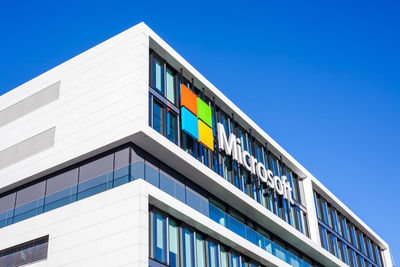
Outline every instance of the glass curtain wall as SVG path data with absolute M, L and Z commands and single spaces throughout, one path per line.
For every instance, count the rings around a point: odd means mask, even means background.
M 326 201 L 323 197 L 316 192 L 314 192 L 314 199 L 317 215 L 320 231 L 321 244 L 324 248 L 350 266 L 382 266 L 381 253 L 380 249 L 372 240 L 356 227 L 343 215 Z
M 150 258 L 166 266 L 205 267 L 239 267 L 244 266 L 260 267 L 264 266 L 255 261 L 251 260 L 232 249 L 217 241 L 209 237 L 187 225 L 180 223 L 176 219 L 165 213 L 153 207 L 150 207 L 149 217 L 150 227 Z M 164 240 L 159 239 L 164 237 Z
M 211 100 L 204 95 L 203 91 L 195 87 L 193 82 L 186 79 L 176 71 L 164 60 L 155 53 L 150 52 L 150 70 L 149 125 L 173 142 L 180 146 L 187 152 L 220 175 L 253 199 L 274 213 L 296 229 L 308 236 L 307 212 L 302 199 L 302 186 L 300 178 L 278 158 L 252 136 L 250 131 L 248 131 L 235 122 L 234 117 L 226 113 Z M 242 149 L 248 151 L 261 162 L 278 176 L 286 175 L 293 190 L 292 195 L 295 205 L 291 205 L 287 200 L 271 191 L 254 176 L 223 153 L 218 152 L 219 149 L 209 150 L 180 129 L 179 93 L 181 84 L 183 84 L 209 105 L 212 111 L 214 141 L 217 149 L 216 122 L 222 123 L 227 134 L 234 133 L 241 141 Z

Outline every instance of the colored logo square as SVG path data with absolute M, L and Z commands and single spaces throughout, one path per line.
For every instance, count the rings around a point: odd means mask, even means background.
M 200 119 L 210 127 L 212 127 L 212 114 L 211 109 L 208 104 L 207 105 L 204 101 L 197 97 L 197 117 Z
M 196 116 L 197 116 L 197 96 L 191 91 L 183 84 L 181 84 L 181 106 L 183 106 L 185 107 Z
M 181 115 L 182 127 L 181 125 L 182 130 L 191 136 L 196 140 L 200 139 L 199 138 L 199 136 L 198 131 L 199 133 L 198 124 L 198 120 L 196 116 L 187 109 L 185 107 L 181 107 Z
M 208 148 L 209 149 L 213 151 L 214 149 L 213 139 L 213 135 L 212 128 L 211 128 L 201 120 L 199 119 L 198 121 L 199 137 L 198 141 Z

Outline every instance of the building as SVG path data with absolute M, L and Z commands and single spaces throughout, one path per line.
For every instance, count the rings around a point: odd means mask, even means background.
M 392 266 L 388 245 L 311 174 L 144 23 L 141 23 L 35 78 L 0 97 L 0 258 L 0 266 L 18 266 L 30 263 L 34 266 L 244 266 Z

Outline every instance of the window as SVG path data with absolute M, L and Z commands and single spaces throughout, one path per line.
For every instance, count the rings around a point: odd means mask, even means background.
M 324 227 L 320 226 L 319 228 L 320 232 L 321 244 L 326 250 L 329 250 L 328 243 L 327 235 L 326 231 Z
M 109 155 L 105 156 L 98 159 L 90 162 L 80 167 L 79 172 L 78 199 L 82 199 L 104 191 L 112 187 L 113 176 L 114 154 Z
M 6 266 L 4 267 L 10 266 L 15 267 L 24 265 L 32 263 L 37 261 L 42 260 L 47 258 L 48 248 L 48 236 L 46 236 L 38 239 L 27 242 L 4 250 L 0 251 L 0 266 Z
M 167 138 L 176 144 L 178 144 L 178 123 L 177 115 L 172 112 L 171 110 L 167 109 Z
M 158 101 L 154 100 L 153 103 L 153 112 L 152 116 L 153 128 L 154 129 L 158 132 L 162 134 L 164 134 L 164 108 Z
M 152 70 L 152 87 L 157 90 L 163 95 L 164 95 L 164 68 L 163 63 L 160 62 L 162 61 L 154 56 L 153 55 Z
M 194 233 L 190 230 L 187 228 L 182 228 L 182 233 L 183 261 L 183 266 L 188 267 L 194 267 L 195 265 L 194 245 Z
M 228 267 L 228 254 L 227 250 L 224 246 L 220 246 L 220 262 L 221 262 L 220 266 L 223 267 Z
M 158 213 L 155 212 L 151 214 L 153 218 L 151 221 L 152 223 L 151 229 L 152 229 L 151 233 L 153 235 L 151 239 L 152 243 L 151 257 L 161 262 L 166 263 L 167 263 L 167 246 L 166 223 L 166 217 Z
M 169 237 L 169 266 L 173 267 L 177 267 L 180 266 L 179 263 L 179 257 L 180 259 L 179 252 L 179 232 L 177 223 L 172 219 L 169 219 L 168 225 Z
M 43 211 L 43 207 L 46 181 L 41 182 L 37 183 L 30 186 L 17 192 L 16 199 L 16 207 L 14 213 L 14 218 L 13 223 L 20 221 L 42 213 Z
M 178 82 L 176 78 L 178 73 L 172 68 L 163 60 L 159 56 L 152 52 L 150 56 L 151 58 L 151 64 L 152 66 L 150 74 L 150 84 L 152 88 L 156 90 L 159 94 L 165 98 L 171 103 L 175 105 L 177 104 L 177 88 Z
M 208 241 L 208 253 L 209 257 L 208 266 L 211 267 L 219 267 L 218 254 L 218 246 L 212 242 L 210 241 Z
M 48 179 L 46 187 L 46 192 L 45 205 L 44 210 L 47 211 L 69 204 L 76 200 L 77 193 L 78 175 L 78 168 L 74 168 L 74 169 L 67 171 Z
M 167 67 L 166 72 L 166 96 L 169 101 L 174 104 L 176 104 L 176 96 L 175 83 L 176 85 L 174 71 L 171 69 Z
M 11 193 L 0 198 L 0 227 L 4 227 L 12 222 L 13 210 L 14 209 L 16 193 Z
M 205 241 L 201 234 L 197 233 L 196 234 L 196 249 L 197 267 L 206 267 L 206 256 Z
M 240 257 L 234 253 L 231 252 L 230 255 L 230 266 L 233 267 L 240 267 Z

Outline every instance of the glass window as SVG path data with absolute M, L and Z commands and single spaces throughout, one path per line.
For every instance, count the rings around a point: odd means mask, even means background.
M 188 229 L 186 228 L 182 228 L 182 232 L 183 256 L 183 266 L 188 267 L 194 267 L 195 265 L 194 246 L 194 233 Z
M 372 259 L 373 261 L 374 259 L 374 257 L 372 252 L 371 243 L 368 237 L 364 237 L 366 238 L 364 239 L 366 244 L 367 252 L 368 257 Z
M 125 148 L 125 149 L 118 151 L 115 154 L 115 164 L 114 169 L 117 170 L 130 164 L 129 160 L 129 148 Z
M 166 96 L 168 100 L 174 104 L 175 104 L 175 95 L 176 97 L 175 90 L 175 82 L 174 73 L 171 69 L 167 67 L 166 72 Z
M 207 242 L 208 256 L 208 266 L 211 267 L 219 267 L 218 252 L 218 246 L 212 242 L 210 241 Z
M 42 181 L 42 182 L 34 184 L 17 192 L 16 203 L 16 207 L 20 206 L 27 203 L 37 200 L 44 197 L 45 191 L 45 187 L 46 181 Z
M 172 111 L 168 110 L 167 115 L 167 138 L 176 144 L 178 143 L 178 134 L 177 115 L 175 115 Z
M 163 65 L 160 60 L 159 60 L 154 57 L 153 58 L 153 76 L 152 87 L 157 90 L 163 95 L 164 95 L 164 69 Z
M 113 187 L 118 186 L 126 183 L 130 181 L 131 180 L 130 169 L 131 169 L 129 165 L 130 163 L 130 155 L 129 148 L 125 148 L 125 149 L 115 152 L 114 163 L 114 168 Z
M 79 176 L 79 183 L 81 183 L 89 180 L 112 172 L 113 171 L 113 167 L 114 155 L 112 154 L 103 157 L 94 161 L 88 163 L 80 167 Z
M 205 243 L 204 239 L 200 234 L 196 233 L 196 251 L 197 267 L 206 267 L 206 254 Z
M 359 247 L 357 240 L 354 226 L 350 223 L 348 223 L 348 225 L 350 229 L 351 236 L 351 240 L 353 245 L 359 248 L 358 245 Z
M 230 267 L 240 267 L 240 257 L 234 253 L 230 253 Z
M 358 242 L 359 244 L 359 249 L 361 246 L 361 250 L 365 256 L 366 252 L 364 240 L 363 234 L 357 229 L 357 234 L 359 238 Z
M 76 199 L 78 179 L 78 168 L 76 168 L 71 170 L 53 177 L 47 180 L 46 196 L 45 201 L 45 205 L 44 210 L 47 211 L 66 205 L 75 201 Z
M 228 253 L 225 247 L 221 246 L 220 247 L 220 257 L 221 265 L 219 266 L 224 267 L 228 267 Z
M 113 176 L 113 168 L 114 156 L 115 155 L 111 154 L 86 164 L 80 167 L 79 173 L 79 177 L 78 194 L 77 199 L 82 199 L 104 191 L 108 189 L 112 188 Z
M 78 182 L 78 168 L 76 168 L 71 170 L 67 171 L 55 176 L 48 179 L 47 182 L 46 195 L 48 196 L 53 194 L 64 189 L 71 187 L 77 184 Z
M 341 215 L 341 221 L 342 235 L 348 242 L 349 240 L 348 230 L 346 220 L 343 215 L 342 217 Z
M 10 219 L 11 220 L 13 215 L 13 211 L 15 203 L 16 193 L 11 193 L 0 198 L 0 227 L 4 227 L 5 226 L 9 223 L 11 223 Z
M 169 218 L 168 226 L 169 236 L 169 266 L 173 267 L 177 267 L 180 266 L 179 263 L 179 232 L 177 223 L 173 220 Z
M 155 100 L 153 102 L 153 115 L 152 119 L 153 125 L 153 129 L 162 134 L 164 134 L 164 107 L 159 103 Z
M 152 258 L 153 258 L 161 262 L 166 263 L 167 261 L 167 246 L 166 225 L 166 217 L 165 217 L 158 213 L 153 213 L 153 220 L 152 233 L 153 231 L 152 249 L 153 253 Z
M 319 227 L 320 233 L 321 243 L 323 247 L 327 250 L 329 249 L 328 244 L 327 236 L 325 228 L 322 226 Z
M 379 250 L 375 244 L 373 246 L 374 249 L 375 261 L 380 267 L 381 264 L 380 259 Z
M 330 249 L 329 251 L 334 255 L 337 257 L 338 256 L 337 245 L 337 239 L 333 234 L 329 233 L 328 232 L 328 236 Z
M 356 263 L 355 256 L 355 252 L 349 247 L 347 247 L 347 253 L 348 251 L 347 255 L 348 253 L 349 265 L 352 267 L 354 267 Z
M 37 240 L 30 241 L 20 245 L 7 249 L 0 251 L 0 266 L 13 266 L 13 267 L 25 265 L 41 260 L 45 259 L 47 258 L 48 242 L 48 236 L 41 238 Z

